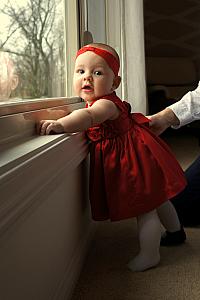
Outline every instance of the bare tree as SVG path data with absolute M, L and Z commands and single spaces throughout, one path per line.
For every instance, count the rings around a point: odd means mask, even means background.
M 10 19 L 10 24 L 9 22 L 6 38 L 2 41 L 0 41 L 0 48 L 7 52 L 14 54 L 18 57 L 17 61 L 18 61 L 17 65 L 20 73 L 21 79 L 25 85 L 24 86 L 24 92 L 25 96 L 28 95 L 32 98 L 43 97 L 51 97 L 52 77 L 50 74 L 50 68 L 54 61 L 56 53 L 58 52 L 57 47 L 57 43 L 56 30 L 58 30 L 58 23 L 61 29 L 60 23 L 56 22 L 56 4 L 58 4 L 58 0 L 27 0 L 26 6 L 16 6 L 16 1 L 14 5 L 11 0 L 4 6 L 0 11 Z

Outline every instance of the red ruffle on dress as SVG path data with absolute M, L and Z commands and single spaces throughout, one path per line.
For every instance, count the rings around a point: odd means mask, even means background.
M 183 171 L 168 147 L 160 138 L 154 135 L 148 127 L 149 120 L 141 114 L 137 113 L 131 113 L 131 106 L 127 102 L 119 100 L 115 92 L 102 98 L 109 100 L 116 104 L 121 112 L 119 117 L 114 120 L 108 120 L 97 126 L 87 129 L 86 134 L 90 141 L 90 197 L 92 216 L 94 220 L 107 220 L 116 221 L 137 216 L 150 211 L 158 207 L 164 202 L 173 197 L 184 189 L 186 182 Z

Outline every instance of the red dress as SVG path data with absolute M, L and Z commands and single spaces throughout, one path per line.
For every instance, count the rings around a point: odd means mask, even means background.
M 116 221 L 140 215 L 150 211 L 154 209 L 183 190 L 186 185 L 186 181 L 182 170 L 174 156 L 166 144 L 158 137 L 153 134 L 148 127 L 149 120 L 141 114 L 130 112 L 131 108 L 128 103 L 119 99 L 114 92 L 112 94 L 101 98 L 107 99 L 115 103 L 121 112 L 120 116 L 114 120 L 108 120 L 97 126 L 90 128 L 86 131 L 87 136 L 91 142 L 90 145 L 90 197 L 92 216 L 94 220 L 107 220 Z

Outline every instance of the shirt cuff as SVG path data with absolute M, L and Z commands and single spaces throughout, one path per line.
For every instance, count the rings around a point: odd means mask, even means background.
M 170 126 L 173 127 L 171 128 L 177 129 L 187 124 L 192 122 L 193 120 L 192 116 L 189 110 L 188 109 L 187 105 L 184 103 L 177 102 L 168 107 L 169 108 L 171 109 L 179 120 L 179 125 Z

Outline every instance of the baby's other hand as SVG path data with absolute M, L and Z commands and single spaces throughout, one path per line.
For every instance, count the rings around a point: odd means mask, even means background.
M 38 133 L 41 135 L 48 135 L 52 132 L 57 133 L 64 133 L 64 129 L 60 122 L 59 122 L 55 120 L 41 120 L 38 125 L 37 128 Z

